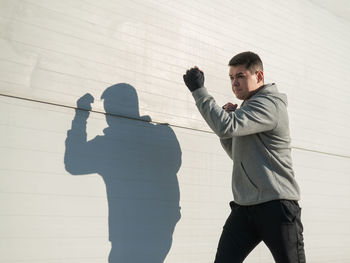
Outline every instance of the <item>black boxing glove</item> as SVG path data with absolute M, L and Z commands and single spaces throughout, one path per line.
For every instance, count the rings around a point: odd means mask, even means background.
M 191 70 L 187 70 L 186 74 L 184 75 L 183 76 L 184 81 L 189 90 L 192 92 L 204 86 L 204 73 L 196 67 L 194 68 L 189 69 Z

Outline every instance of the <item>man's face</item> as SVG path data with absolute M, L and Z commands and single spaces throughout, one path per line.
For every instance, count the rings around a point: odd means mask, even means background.
M 237 66 L 230 66 L 229 71 L 229 75 L 231 82 L 232 90 L 236 97 L 241 100 L 245 100 L 249 98 L 251 93 L 252 92 L 257 89 L 261 86 L 261 83 L 260 78 L 258 82 L 258 76 L 255 72 L 255 74 L 251 74 L 251 72 L 247 69 L 246 69 L 245 65 L 239 65 Z

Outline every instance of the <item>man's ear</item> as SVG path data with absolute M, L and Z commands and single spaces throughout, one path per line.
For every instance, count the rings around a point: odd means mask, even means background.
M 264 74 L 262 70 L 261 72 L 260 70 L 256 73 L 257 75 L 257 79 L 258 83 L 261 82 L 263 82 L 264 78 Z

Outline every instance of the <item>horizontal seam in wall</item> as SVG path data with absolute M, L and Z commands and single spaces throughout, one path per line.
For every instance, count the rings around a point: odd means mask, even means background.
M 157 124 L 162 125 L 166 125 L 170 126 L 184 129 L 197 131 L 212 134 L 214 134 L 214 132 L 205 130 L 178 125 L 176 125 L 168 123 L 153 121 L 147 120 L 140 118 L 132 117 L 121 115 L 106 112 L 94 110 L 89 110 L 76 107 L 62 104 L 45 101 L 17 96 L 13 95 L 4 94 L 0 93 L 0 96 L 16 99 L 28 101 L 38 103 L 49 105 L 66 108 L 72 109 L 76 110 L 76 109 L 84 111 L 87 111 L 100 114 L 112 116 L 133 120 L 140 121 Z M 299 150 L 316 153 L 333 156 L 344 158 L 349 158 L 350 160 L 350 156 L 346 155 L 339 154 L 321 151 L 300 147 L 293 146 L 290 148 L 294 149 Z
M 159 122 L 151 120 L 146 120 L 141 118 L 133 117 L 111 113 L 95 110 L 89 110 L 72 106 L 51 102 L 38 100 L 36 99 L 22 97 L 13 95 L 5 94 L 0 93 L 0 96 L 5 97 L 16 99 L 33 102 L 43 104 L 60 107 L 66 108 L 91 112 L 106 115 L 133 120 L 162 125 L 166 125 L 185 129 L 190 130 L 198 131 L 206 133 L 213 134 L 213 132 L 205 130 L 188 127 L 179 125 L 172 124 L 164 122 Z

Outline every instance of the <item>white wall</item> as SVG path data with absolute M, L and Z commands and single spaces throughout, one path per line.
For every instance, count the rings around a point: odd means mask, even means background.
M 237 102 L 230 90 L 227 62 L 235 53 L 248 50 L 256 51 L 264 61 L 266 82 L 276 82 L 280 90 L 288 94 L 293 144 L 293 157 L 297 180 L 301 186 L 305 243 L 308 262 L 350 262 L 350 180 L 348 174 L 350 169 L 349 100 L 349 60 L 350 22 L 309 1 L 174 1 L 10 0 L 0 0 L 0 155 L 0 262 L 107 262 L 113 241 L 113 262 L 172 263 L 185 262 L 212 262 L 222 226 L 229 212 L 228 203 L 232 197 L 230 184 L 231 162 L 220 147 L 218 140 L 201 118 L 182 80 L 182 75 L 189 66 L 198 65 L 205 73 L 207 87 L 221 105 L 228 101 Z M 78 150 L 70 167 L 65 159 L 67 131 L 71 129 L 73 119 L 76 126 L 73 144 L 79 142 L 84 134 L 84 112 L 79 110 L 75 119 L 76 100 L 88 92 L 95 98 L 86 128 L 91 148 Z M 117 92 L 105 110 L 101 95 L 107 88 L 125 82 L 137 91 L 138 98 L 131 102 L 127 94 Z M 271 262 L 272 258 L 265 245 L 259 245 L 245 262 Z M 138 233 L 140 242 L 132 240 Z M 113 134 L 105 133 L 108 126 Z M 122 116 L 145 120 L 126 119 Z

